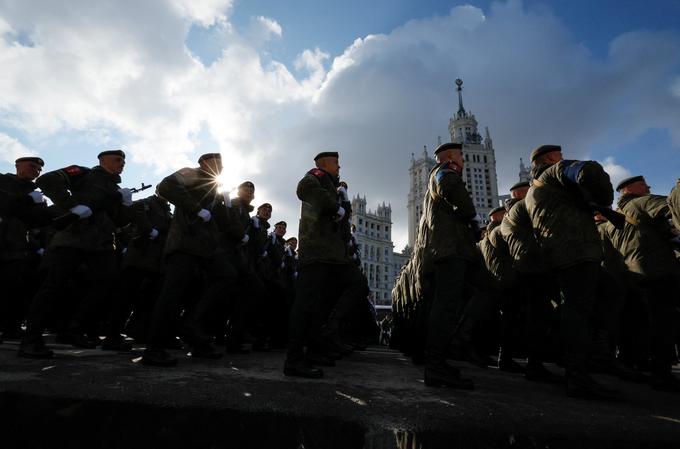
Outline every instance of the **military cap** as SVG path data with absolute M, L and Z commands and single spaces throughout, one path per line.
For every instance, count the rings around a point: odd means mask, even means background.
M 623 180 L 617 185 L 616 189 L 617 193 L 627 186 L 640 181 L 644 181 L 644 177 L 640 175 L 636 176 L 635 176 L 627 178 Z
M 42 167 L 44 167 L 44 162 L 41 158 L 37 157 L 21 157 L 17 159 L 16 159 L 15 163 L 24 162 L 32 162 L 38 164 Z
M 539 157 L 546 154 L 556 151 L 562 151 L 561 146 L 557 145 L 542 145 L 532 150 L 530 158 L 532 163 Z
M 509 190 L 512 192 L 514 190 L 524 187 L 528 187 L 530 186 L 530 182 L 528 181 L 520 181 L 512 186 Z
M 259 206 L 258 206 L 257 210 L 259 210 L 265 208 L 273 209 L 271 204 L 269 203 L 264 203 Z
M 282 225 L 286 227 L 287 227 L 287 223 L 284 221 L 280 221 L 276 223 L 275 222 L 275 226 Z
M 115 156 L 119 156 L 125 159 L 126 155 L 125 154 L 122 150 L 118 149 L 114 150 L 108 150 L 100 152 L 97 157 L 100 159 L 104 156 L 110 156 L 108 155 Z
M 238 186 L 238 189 L 245 188 L 255 188 L 254 184 L 250 181 L 245 181 Z
M 462 150 L 462 143 L 449 142 L 440 145 L 435 149 L 434 154 L 435 155 L 443 151 L 454 149 L 457 149 Z
M 318 154 L 314 157 L 314 161 L 316 161 L 322 158 L 327 157 L 332 157 L 339 158 L 339 153 L 330 151 L 331 152 L 322 152 Z
M 286 242 L 294 241 L 298 241 L 299 240 L 295 237 L 291 237 L 287 239 Z
M 198 160 L 198 163 L 203 162 L 201 161 L 217 158 L 221 159 L 221 154 L 219 153 L 207 153 L 202 155 L 201 155 Z
M 501 206 L 497 206 L 499 207 L 496 207 L 489 212 L 489 217 L 490 217 L 494 214 L 501 211 L 505 212 L 506 211 L 505 207 Z

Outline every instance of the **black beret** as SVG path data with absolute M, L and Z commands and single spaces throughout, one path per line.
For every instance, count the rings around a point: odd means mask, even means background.
M 17 159 L 16 159 L 15 163 L 24 162 L 32 162 L 38 164 L 42 167 L 44 167 L 44 162 L 41 158 L 37 157 L 21 157 Z
M 496 207 L 489 212 L 489 217 L 490 217 L 494 214 L 498 212 L 504 212 L 506 211 L 505 207 L 501 206 L 497 206 L 499 207 Z
M 119 156 L 125 159 L 126 155 L 125 154 L 122 150 L 118 149 L 116 150 L 108 150 L 101 152 L 98 154 L 98 158 L 102 158 L 104 156 L 108 156 L 110 155 L 115 156 Z
M 530 182 L 528 181 L 520 181 L 512 186 L 510 189 L 511 192 L 516 189 L 518 189 L 524 187 L 528 187 L 530 186 Z
M 461 143 L 448 142 L 440 145 L 435 149 L 434 154 L 435 155 L 443 151 L 454 149 L 457 149 L 462 150 L 463 147 Z
M 245 188 L 255 188 L 254 184 L 250 181 L 245 181 L 238 186 L 238 189 Z
M 532 150 L 530 158 L 531 162 L 533 162 L 539 157 L 546 154 L 556 151 L 562 151 L 561 146 L 557 145 L 542 145 Z
M 264 203 L 257 207 L 258 210 L 265 208 L 273 209 L 271 204 L 269 203 Z
M 338 152 L 334 152 L 330 151 L 332 152 L 322 152 L 318 154 L 314 157 L 314 161 L 316 161 L 319 159 L 326 157 L 332 157 L 339 158 L 339 154 Z
M 627 178 L 623 180 L 617 185 L 616 189 L 617 193 L 627 186 L 636 182 L 643 181 L 644 181 L 644 177 L 640 175 L 636 176 L 635 176 Z
M 207 153 L 202 155 L 201 155 L 198 160 L 198 163 L 203 162 L 201 161 L 217 158 L 221 159 L 221 154 L 219 153 Z
M 287 239 L 286 242 L 289 242 L 293 240 L 297 241 L 299 240 L 295 237 L 291 237 Z
M 275 222 L 275 226 L 282 225 L 286 227 L 287 227 L 287 223 L 284 221 L 280 221 L 276 223 Z

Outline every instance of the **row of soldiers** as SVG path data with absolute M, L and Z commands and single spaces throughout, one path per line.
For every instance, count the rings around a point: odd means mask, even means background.
M 611 209 L 615 193 L 604 167 L 593 161 L 563 160 L 561 146 L 544 144 L 531 152 L 532 181 L 513 185 L 506 205 L 492 210 L 488 227 L 479 233 L 474 205 L 462 179 L 464 160 L 460 143 L 446 143 L 435 149 L 436 166 L 432 169 L 413 255 L 402 272 L 393 291 L 393 307 L 396 317 L 392 344 L 425 365 L 425 385 L 473 389 L 473 380 L 464 377 L 447 359 L 467 360 L 481 366 L 496 364 L 501 371 L 522 372 L 529 381 L 562 382 L 561 378 L 546 368 L 543 362 L 557 359 L 564 365 L 566 392 L 571 397 L 610 398 L 617 393 L 591 378 L 592 371 L 603 371 L 631 381 L 649 380 L 656 390 L 680 392 L 680 383 L 670 370 L 677 357 L 673 333 L 678 329 L 678 307 L 680 303 L 680 265 L 677 254 L 680 225 L 680 183 L 669 196 L 653 195 L 643 176 L 631 177 L 619 183 L 616 210 Z M 488 357 L 489 351 L 500 348 L 497 363 Z M 513 359 L 521 354 L 528 358 L 524 367 Z M 547 345 L 557 337 L 558 345 Z
M 98 154 L 99 165 L 91 169 L 75 165 L 41 175 L 45 161 L 35 156 L 16 159 L 16 174 L 0 175 L 0 257 L 3 292 L 0 302 L 1 333 L 4 338 L 22 338 L 18 355 L 33 358 L 52 357 L 52 351 L 46 347 L 42 334 L 49 328 L 58 331 L 57 341 L 89 349 L 101 344 L 103 350 L 130 351 L 130 340 L 123 337 L 122 332 L 149 346 L 142 361 L 149 364 L 167 366 L 177 362 L 165 349 L 178 346 L 177 334 L 190 344 L 192 357 L 220 357 L 210 343 L 222 338 L 228 352 L 248 352 L 244 342 L 249 336 L 254 350 L 285 345 L 287 337 L 287 315 L 292 302 L 297 269 L 297 238 L 284 239 L 287 223 L 279 220 L 269 234 L 272 206 L 264 202 L 251 217 L 254 184 L 242 182 L 234 199 L 219 190 L 218 176 L 222 169 L 221 156 L 215 153 L 202 155 L 197 168 L 185 168 L 163 179 L 153 196 L 132 202 L 134 190 L 119 187 L 125 163 L 124 151 L 114 150 Z M 48 208 L 44 195 L 54 203 Z

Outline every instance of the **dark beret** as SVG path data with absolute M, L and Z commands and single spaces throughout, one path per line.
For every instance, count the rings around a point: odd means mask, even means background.
M 273 209 L 271 204 L 269 203 L 264 203 L 257 207 L 258 210 L 265 208 Z
M 496 207 L 489 212 L 489 217 L 490 217 L 494 214 L 498 212 L 504 212 L 506 211 L 505 207 L 501 206 L 497 206 L 499 207 Z
M 339 158 L 339 153 L 337 152 L 321 152 L 314 157 L 314 161 L 316 161 L 319 159 L 326 157 L 332 157 Z
M 15 163 L 24 162 L 32 162 L 38 164 L 42 167 L 44 167 L 44 162 L 41 158 L 37 157 L 21 157 L 17 159 L 16 159 Z
M 286 227 L 287 227 L 287 223 L 284 221 L 280 221 L 276 223 L 275 222 L 275 226 L 282 225 Z
M 295 237 L 291 237 L 287 239 L 286 242 L 289 242 L 295 240 L 293 241 L 297 241 L 299 240 Z
M 510 189 L 511 192 L 516 189 L 518 189 L 524 187 L 528 187 L 530 186 L 530 182 L 528 181 L 522 181 L 513 185 Z
M 250 181 L 245 181 L 238 186 L 238 189 L 245 188 L 255 188 L 254 184 Z
M 108 155 L 115 156 L 119 156 L 125 159 L 126 155 L 125 154 L 122 150 L 118 149 L 116 150 L 108 150 L 101 152 L 98 154 L 98 158 L 102 158 L 104 156 L 110 156 Z
M 623 180 L 617 185 L 616 189 L 617 193 L 627 186 L 636 182 L 643 181 L 644 181 L 644 177 L 640 175 L 639 176 L 635 176 L 627 178 Z
M 221 154 L 219 153 L 207 153 L 202 155 L 201 155 L 198 160 L 198 163 L 203 162 L 201 161 L 217 158 L 221 159 Z
M 561 146 L 557 145 L 542 145 L 532 150 L 530 158 L 532 163 L 539 157 L 546 154 L 556 151 L 562 151 Z
M 457 149 L 462 150 L 462 143 L 459 143 L 450 142 L 439 145 L 435 150 L 434 153 L 434 156 L 443 151 L 454 149 Z

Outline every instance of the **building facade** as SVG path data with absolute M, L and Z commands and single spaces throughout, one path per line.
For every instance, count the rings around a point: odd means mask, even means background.
M 458 110 L 449 121 L 450 141 L 462 143 L 465 162 L 464 180 L 470 193 L 477 212 L 484 220 L 488 220 L 488 214 L 492 209 L 500 204 L 497 182 L 495 151 L 488 127 L 486 127 L 484 139 L 478 131 L 478 122 L 473 114 L 464 109 L 462 95 L 462 80 L 457 78 Z M 422 205 L 428 186 L 429 173 L 436 161 L 428 154 L 425 146 L 422 157 L 417 160 L 412 152 L 410 171 L 410 189 L 408 197 L 408 246 L 413 247 L 415 242 L 422 212 Z
M 395 269 L 395 263 L 399 263 L 398 256 L 396 259 L 393 253 L 391 209 L 390 205 L 380 204 L 375 211 L 367 209 L 366 197 L 355 196 L 352 200 L 352 223 L 357 227 L 354 235 L 359 248 L 363 272 L 366 276 L 371 290 L 376 308 L 391 308 L 391 292 L 396 276 L 401 269 L 401 265 Z

